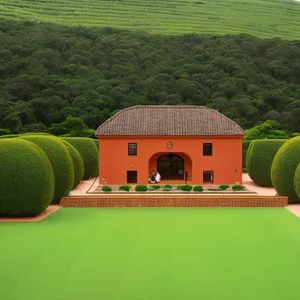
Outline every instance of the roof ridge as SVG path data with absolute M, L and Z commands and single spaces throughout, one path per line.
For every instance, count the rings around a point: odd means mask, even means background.
M 222 136 L 226 135 L 233 136 L 244 136 L 244 131 L 237 123 L 221 113 L 211 108 L 205 106 L 189 105 L 135 105 L 121 110 L 117 112 L 97 128 L 96 136 L 141 136 L 139 135 L 152 136 L 168 135 L 173 136 L 195 136 L 208 135 L 215 136 L 217 135 Z M 152 122 L 153 118 L 156 118 L 156 123 Z
M 204 106 L 190 105 L 136 105 L 134 106 L 133 106 L 122 109 L 116 113 L 111 117 L 101 124 L 100 126 L 102 126 L 109 123 L 115 119 L 119 114 L 126 111 L 135 109 L 136 108 L 144 108 L 148 107 L 155 108 L 164 108 L 173 107 L 188 108 L 186 107 L 200 108 L 211 109 Z

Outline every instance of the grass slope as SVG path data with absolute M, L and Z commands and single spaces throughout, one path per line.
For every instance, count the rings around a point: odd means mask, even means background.
M 105 299 L 114 300 L 171 300 L 193 299 L 228 300 L 237 299 L 268 300 L 299 299 L 299 283 L 300 220 L 285 209 L 252 208 L 204 209 L 122 209 L 61 209 L 40 223 L 4 224 L 0 226 L 1 245 L 0 252 L 0 265 L 1 299 L 10 300 L 22 300 L 83 300 Z
M 119 0 L 113 1 L 97 0 L 55 0 L 51 1 L 43 0 L 13 0 L 0 0 L 0 17 L 7 19 L 42 21 L 74 26 L 108 26 L 144 30 L 154 33 L 166 33 L 173 34 L 190 33 L 231 34 L 246 33 L 262 37 L 281 37 L 285 39 L 300 39 L 300 3 L 293 0 L 239 0 L 172 0 L 168 1 L 144 0 Z

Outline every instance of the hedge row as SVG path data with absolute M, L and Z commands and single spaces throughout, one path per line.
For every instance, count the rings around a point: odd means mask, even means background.
M 82 138 L 64 137 L 63 139 L 68 142 L 73 146 L 76 148 L 76 149 L 80 154 L 83 160 L 84 166 L 84 175 L 83 179 L 87 179 L 92 177 L 96 177 L 98 174 L 98 150 L 95 143 L 92 139 L 88 138 Z
M 25 140 L 19 139 L 1 139 L 0 144 L 0 195 L 0 215 L 13 217 L 18 216 L 29 216 L 37 214 L 46 209 L 53 199 L 55 187 L 54 177 L 51 164 L 46 154 L 35 144 Z
M 84 173 L 84 167 L 83 160 L 80 155 L 76 148 L 66 141 L 62 139 L 63 140 L 61 140 L 69 152 L 70 155 L 72 160 L 74 175 L 73 180 L 73 184 L 72 189 L 73 189 L 82 181 Z
M 274 158 L 273 163 L 271 169 L 271 175 L 272 183 L 276 190 L 279 196 L 288 196 L 290 203 L 299 202 L 300 197 L 299 188 L 300 190 L 299 181 L 299 169 L 298 171 L 300 160 L 300 137 L 296 137 L 289 140 L 279 149 Z
M 243 169 L 246 168 L 246 157 L 249 145 L 250 145 L 251 141 L 252 140 L 242 140 L 242 167 Z
M 256 140 L 252 141 L 250 146 L 248 148 L 246 163 L 247 172 L 249 176 L 257 185 L 265 187 L 272 187 L 271 175 L 270 173 L 273 160 L 276 154 L 279 149 L 287 140 L 281 140 L 273 139 L 275 140 L 267 139 L 263 140 Z
M 299 163 L 296 169 L 294 176 L 294 189 L 298 197 L 298 200 L 300 200 L 300 163 Z
M 68 150 L 60 139 L 56 137 L 28 136 L 23 136 L 19 138 L 25 139 L 36 144 L 38 146 L 45 152 L 49 159 L 54 173 L 55 183 L 55 192 L 52 200 L 52 204 L 58 204 L 61 197 L 67 195 L 71 190 L 73 186 L 74 180 L 74 172 L 72 160 Z
M 95 176 L 98 171 L 98 151 L 95 143 L 92 139 L 84 138 L 70 138 L 70 142 L 53 136 L 39 135 L 21 135 L 16 138 L 8 138 L 0 140 L 0 167 L 1 171 L 0 178 L 0 216 L 29 216 L 37 214 L 45 210 L 50 203 L 58 203 L 61 197 L 68 194 L 83 178 L 84 173 L 88 178 Z

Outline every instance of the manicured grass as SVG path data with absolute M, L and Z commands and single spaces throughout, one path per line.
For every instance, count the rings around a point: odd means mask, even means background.
M 266 300 L 299 299 L 300 241 L 300 220 L 284 208 L 183 209 L 126 209 L 61 209 L 40 223 L 30 223 L 0 224 L 1 243 L 0 252 L 0 298 L 7 300 L 83 300 L 101 299 L 110 300 L 180 300 L 187 299 L 234 300 L 239 299 Z
M 166 1 L 140 0 L 67 0 L 54 0 L 50 1 L 42 0 L 0 0 L 0 16 L 5 19 L 28 20 L 47 22 L 53 22 L 73 26 L 108 26 L 144 30 L 154 33 L 172 34 L 191 33 L 231 34 L 246 33 L 262 37 L 281 37 L 285 39 L 300 39 L 299 27 L 300 23 L 300 3 L 293 0 L 203 0 L 170 0 Z

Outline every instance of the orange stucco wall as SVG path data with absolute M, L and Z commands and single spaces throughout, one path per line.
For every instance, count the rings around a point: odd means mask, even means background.
M 189 173 L 188 183 L 193 184 L 203 184 L 203 171 L 214 171 L 214 184 L 231 184 L 237 182 L 242 182 L 242 137 L 166 137 L 157 137 L 153 138 L 145 137 L 125 137 L 127 138 L 115 137 L 110 138 L 104 137 L 100 137 L 99 157 L 99 182 L 109 184 L 127 184 L 127 171 L 136 170 L 138 175 L 138 184 L 148 184 L 148 175 L 151 170 L 156 170 L 157 163 L 157 159 L 160 155 L 172 153 L 177 154 L 184 158 L 185 164 L 185 168 Z M 203 143 L 213 143 L 213 156 L 203 156 Z M 128 143 L 137 143 L 137 156 L 128 156 Z M 172 150 L 166 146 L 170 140 L 173 144 Z

